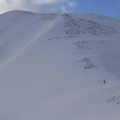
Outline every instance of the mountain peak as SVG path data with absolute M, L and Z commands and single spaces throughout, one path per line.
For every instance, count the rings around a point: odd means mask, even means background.
M 112 18 L 91 14 L 58 14 L 44 13 L 38 14 L 26 11 L 17 10 L 0 15 L 0 97 L 1 95 L 0 104 L 0 120 L 119 120 L 120 102 L 120 57 L 120 32 L 120 24 L 119 20 L 111 19 Z

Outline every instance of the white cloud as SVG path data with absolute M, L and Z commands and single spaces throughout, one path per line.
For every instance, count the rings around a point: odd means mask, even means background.
M 0 4 L 6 4 L 7 2 L 7 0 L 0 0 Z
M 69 7 L 74 7 L 78 5 L 78 3 L 76 2 L 70 2 L 68 3 Z
M 66 7 L 65 6 L 61 6 L 61 12 L 63 13 L 67 13 L 68 11 Z
M 77 3 L 73 1 L 72 3 L 71 0 L 0 0 L 0 13 L 1 13 L 11 10 L 20 9 L 25 10 L 29 10 L 37 12 L 69 12 L 69 9 L 71 12 L 71 9 L 75 7 Z
M 54 3 L 63 1 L 67 1 L 65 0 L 34 0 L 33 3 L 42 4 Z
M 25 0 L 12 0 L 9 2 L 6 0 L 0 0 L 0 13 L 6 12 L 7 11 L 17 9 L 15 8 L 22 9 L 23 8 L 22 5 L 23 7 L 24 1 Z
M 14 4 L 20 4 L 24 1 L 22 0 L 12 0 L 11 3 Z

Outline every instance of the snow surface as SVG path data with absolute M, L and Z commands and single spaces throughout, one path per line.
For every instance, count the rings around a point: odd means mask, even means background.
M 90 14 L 39 14 L 23 11 L 12 11 L 7 13 L 0 15 L 0 120 L 120 120 L 120 46 L 120 21 L 118 20 L 100 15 Z

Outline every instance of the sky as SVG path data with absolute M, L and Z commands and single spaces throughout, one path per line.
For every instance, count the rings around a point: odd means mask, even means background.
M 41 13 L 47 12 L 54 13 L 87 13 L 104 14 L 102 15 L 118 18 L 120 19 L 120 0 L 0 0 L 0 13 L 3 13 L 12 10 L 26 10 Z

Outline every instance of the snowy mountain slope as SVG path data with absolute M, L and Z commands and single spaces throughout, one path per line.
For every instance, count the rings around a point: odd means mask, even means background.
M 0 15 L 0 97 L 1 95 L 0 104 L 0 120 L 39 120 L 37 119 L 45 120 L 116 120 L 120 120 L 120 74 L 119 76 L 120 67 L 119 50 L 120 24 L 119 20 L 99 15 L 91 14 L 64 14 L 60 15 L 54 14 L 37 14 L 24 11 L 14 11 Z

